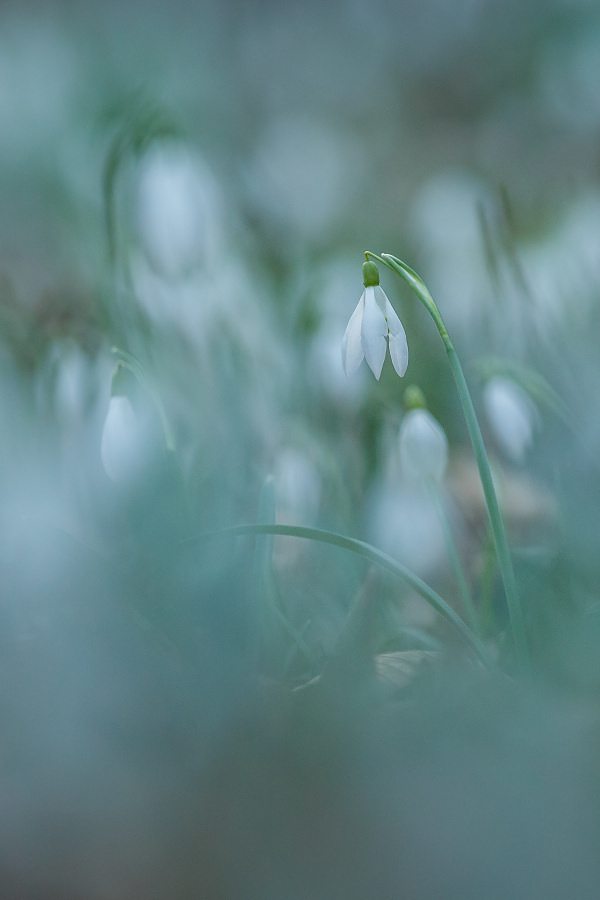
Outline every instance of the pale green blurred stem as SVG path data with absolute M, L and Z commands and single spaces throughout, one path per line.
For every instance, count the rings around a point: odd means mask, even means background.
M 524 666 L 528 657 L 528 652 L 524 621 L 504 524 L 500 511 L 490 469 L 489 462 L 471 397 L 460 362 L 450 338 L 442 317 L 432 297 L 420 277 L 402 261 L 388 254 L 377 255 L 367 250 L 365 254 L 367 259 L 372 258 L 389 268 L 406 281 L 421 301 L 433 319 L 445 347 L 464 413 L 478 468 L 487 507 L 499 567 L 504 586 L 516 652 L 520 664 Z

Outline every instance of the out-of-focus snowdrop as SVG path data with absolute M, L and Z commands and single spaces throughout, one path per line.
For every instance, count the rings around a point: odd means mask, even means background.
M 443 531 L 430 487 L 422 477 L 415 478 L 413 472 L 406 471 L 400 453 L 397 426 L 389 422 L 382 435 L 382 464 L 379 476 L 374 483 L 366 505 L 366 528 L 369 541 L 425 578 L 445 562 L 445 544 Z
M 83 427 L 86 421 L 91 419 L 96 411 L 101 392 L 100 386 L 110 374 L 110 363 L 108 358 L 101 354 L 92 357 L 75 341 L 66 339 L 54 341 L 50 348 L 47 359 L 41 370 L 37 384 L 38 388 L 38 402 L 49 403 L 59 424 L 63 429 L 71 430 Z M 45 396 L 50 386 L 52 393 L 51 397 Z
M 489 276 L 486 270 L 477 210 L 478 204 L 490 205 L 490 197 L 487 187 L 469 173 L 457 171 L 437 174 L 424 185 L 417 196 L 412 212 L 412 227 L 428 265 L 427 282 L 434 296 L 443 299 L 444 316 L 450 328 L 466 334 L 484 313 L 482 301 L 490 292 Z
M 253 279 L 240 255 L 230 251 L 224 254 L 225 227 L 220 189 L 205 163 L 184 145 L 176 143 L 155 145 L 143 158 L 138 185 L 137 221 L 144 251 L 132 254 L 130 269 L 136 296 L 144 310 L 158 328 L 177 333 L 197 350 L 199 364 L 211 365 L 216 345 L 222 358 L 224 342 L 232 348 L 241 362 L 248 357 L 258 361 L 277 353 L 278 342 L 267 337 L 273 325 L 269 320 L 268 305 L 253 287 Z
M 129 395 L 128 386 L 133 378 L 119 365 L 113 374 L 111 395 L 102 433 L 100 451 L 102 463 L 108 477 L 117 484 L 130 485 L 142 478 L 152 457 L 156 451 L 155 440 L 148 418 L 136 412 Z
M 511 379 L 500 377 L 494 377 L 485 385 L 483 395 L 485 411 L 496 441 L 509 459 L 516 463 L 522 463 L 533 441 L 535 431 L 539 424 L 539 411 L 528 393 L 519 385 Z
M 236 376 L 235 366 L 244 371 L 251 367 L 253 378 L 260 379 L 268 375 L 272 385 L 282 384 L 291 370 L 288 350 L 282 340 L 263 294 L 256 290 L 252 277 L 243 260 L 231 254 L 219 259 L 219 271 L 211 275 L 202 271 L 181 282 L 167 283 L 153 272 L 140 260 L 133 260 L 132 276 L 139 301 L 156 326 L 166 332 L 175 332 L 193 350 L 198 383 L 211 383 L 218 371 L 230 361 L 228 375 Z
M 212 273 L 200 269 L 185 280 L 169 283 L 160 277 L 142 260 L 134 260 L 131 271 L 138 301 L 149 317 L 156 332 L 158 350 L 171 377 L 165 381 L 163 392 L 176 432 L 189 435 L 178 445 L 184 464 L 192 462 L 196 440 L 218 445 L 219 439 L 238 448 L 247 440 L 269 449 L 276 429 L 277 412 L 297 370 L 294 359 L 295 346 L 282 333 L 274 316 L 265 285 L 252 276 L 244 259 L 231 252 L 219 258 L 219 270 Z M 190 427 L 196 415 L 198 419 L 197 429 Z M 236 439 L 229 431 L 235 421 Z M 195 429 L 197 439 L 190 437 Z
M 205 162 L 182 143 L 155 144 L 143 157 L 139 173 L 136 214 L 137 226 L 146 255 L 157 272 L 171 281 L 184 278 L 204 262 L 214 257 L 222 243 L 222 203 L 217 183 Z
M 60 425 L 69 428 L 73 423 L 81 422 L 90 398 L 92 361 L 76 341 L 57 339 L 49 345 L 47 353 L 39 362 L 39 366 L 34 386 L 36 406 L 41 411 L 51 411 Z
M 125 396 L 112 396 L 110 401 L 102 435 L 101 448 L 102 463 L 109 478 L 116 483 L 125 483 L 131 480 L 138 466 L 142 445 L 139 425 L 130 400 Z
M 278 224 L 282 223 L 300 231 L 303 236 L 323 238 L 347 209 L 355 194 L 363 168 L 363 155 L 357 141 L 314 119 L 301 116 L 291 115 L 276 118 L 263 135 L 247 173 L 247 189 L 251 200 L 261 212 Z
M 86 440 L 99 425 L 103 418 L 106 401 L 104 386 L 109 383 L 114 363 L 108 354 L 102 352 L 90 353 L 72 338 L 56 339 L 50 345 L 45 358 L 41 363 L 35 384 L 36 403 L 39 410 L 51 413 L 66 443 L 73 448 Z
M 426 408 L 419 406 L 408 411 L 403 418 L 399 432 L 399 445 L 402 467 L 407 476 L 420 480 L 428 480 L 441 481 L 446 471 L 448 459 L 448 441 L 443 428 Z
M 445 541 L 438 514 L 430 494 L 425 485 L 405 479 L 394 480 L 382 479 L 374 488 L 367 504 L 366 521 L 368 541 L 409 567 L 422 577 L 426 577 L 438 568 L 445 560 Z
M 36 409 L 41 423 L 53 422 L 56 442 L 55 449 L 60 451 L 54 462 L 56 466 L 55 473 L 65 492 L 74 499 L 77 494 L 81 495 L 89 489 L 90 479 L 101 473 L 98 454 L 98 444 L 107 407 L 107 390 L 114 362 L 103 352 L 89 353 L 76 340 L 64 338 L 52 341 L 44 358 L 40 361 L 34 384 Z M 46 455 L 47 463 L 54 457 L 50 450 Z

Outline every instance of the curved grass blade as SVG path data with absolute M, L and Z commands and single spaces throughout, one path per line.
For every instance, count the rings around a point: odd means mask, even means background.
M 266 535 L 277 535 L 295 537 L 336 546 L 356 554 L 390 572 L 410 586 L 460 633 L 486 667 L 493 668 L 494 664 L 486 648 L 472 630 L 446 601 L 425 582 L 399 562 L 368 543 L 324 530 L 299 526 L 268 524 L 245 524 L 222 529 L 190 538 L 186 542 L 204 540 L 219 536 Z

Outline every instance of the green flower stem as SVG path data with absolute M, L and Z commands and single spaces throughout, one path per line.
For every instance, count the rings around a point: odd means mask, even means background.
M 479 600 L 480 620 L 482 624 L 481 634 L 490 634 L 494 631 L 495 615 L 493 603 L 493 596 L 498 569 L 496 552 L 490 527 L 486 531 L 483 552 L 482 569 L 480 579 L 480 596 Z
M 208 533 L 202 534 L 186 540 L 186 542 L 209 539 L 217 536 L 266 535 L 279 535 L 296 537 L 336 546 L 354 553 L 391 572 L 411 587 L 422 597 L 442 616 L 455 627 L 487 668 L 494 669 L 494 663 L 484 645 L 452 607 L 428 585 L 411 571 L 388 555 L 365 542 L 320 529 L 306 527 L 269 524 L 235 526 Z
M 528 658 L 527 642 L 524 621 L 504 524 L 500 511 L 490 469 L 489 462 L 471 397 L 460 362 L 449 336 L 443 319 L 431 295 L 420 277 L 402 261 L 388 254 L 377 255 L 367 250 L 365 257 L 375 259 L 392 270 L 407 282 L 429 312 L 435 323 L 446 350 L 463 409 L 479 472 L 488 512 L 499 567 L 504 586 L 517 657 L 522 667 Z

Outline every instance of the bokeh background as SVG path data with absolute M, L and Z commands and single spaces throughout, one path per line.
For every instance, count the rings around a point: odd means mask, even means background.
M 214 897 L 598 897 L 599 554 L 600 6 L 592 0 L 334 0 L 330 2 L 88 2 L 1 3 L 0 55 L 0 870 L 4 896 L 47 898 Z M 257 519 L 326 528 L 370 541 L 424 577 L 462 613 L 435 503 L 400 466 L 398 440 L 406 384 L 419 384 L 450 442 L 449 466 L 440 496 L 472 589 L 485 639 L 511 675 L 510 633 L 466 429 L 439 337 L 417 299 L 387 270 L 381 280 L 407 331 L 411 361 L 402 382 L 387 361 L 379 384 L 365 366 L 349 379 L 341 369 L 340 342 L 362 290 L 364 250 L 397 254 L 421 274 L 438 301 L 464 365 L 490 453 L 512 547 L 535 662 L 527 684 L 485 678 L 447 627 L 413 592 L 339 550 L 281 537 L 271 541 L 191 537 Z M 108 473 L 101 449 L 115 366 L 114 345 L 139 360 L 147 381 L 127 385 L 138 423 Z M 342 628 L 352 603 L 366 593 L 374 601 L 349 640 Z M 157 396 L 178 453 L 167 453 Z

